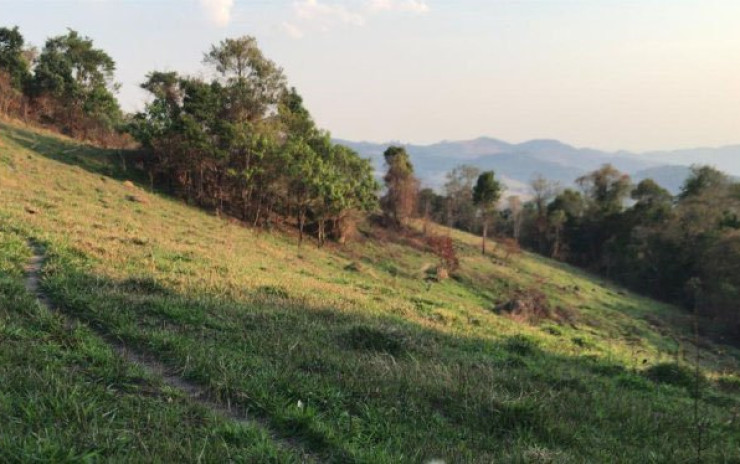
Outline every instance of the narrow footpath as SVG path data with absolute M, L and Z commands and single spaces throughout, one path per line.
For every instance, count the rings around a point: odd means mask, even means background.
M 299 440 L 283 437 L 276 433 L 265 420 L 247 416 L 246 412 L 238 410 L 230 405 L 225 406 L 215 401 L 206 389 L 184 379 L 153 358 L 130 350 L 122 342 L 115 340 L 99 331 L 95 331 L 108 345 L 116 354 L 128 362 L 139 366 L 151 376 L 161 379 L 163 383 L 184 393 L 190 400 L 203 406 L 221 416 L 242 424 L 255 427 L 263 431 L 282 449 L 298 456 L 305 463 L 319 463 L 323 460 L 305 449 Z M 39 302 L 50 310 L 62 315 L 70 328 L 85 323 L 57 310 L 40 285 L 41 273 L 45 259 L 45 251 L 42 245 L 30 240 L 29 245 L 33 251 L 33 255 L 27 264 L 25 285 L 28 292 L 35 296 Z

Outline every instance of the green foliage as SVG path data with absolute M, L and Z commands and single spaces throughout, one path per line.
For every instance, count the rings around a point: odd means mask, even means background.
M 80 36 L 77 31 L 69 30 L 68 34 L 48 39 L 38 58 L 30 84 L 30 93 L 33 98 L 52 97 L 56 105 L 44 114 L 50 123 L 61 125 L 64 130 L 74 135 L 84 135 L 94 129 L 90 125 L 99 126 L 108 131 L 112 130 L 120 123 L 122 116 L 118 103 L 112 92 L 117 88 L 113 81 L 115 62 L 104 50 L 95 48 L 91 38 Z
M 465 165 L 460 165 L 449 172 L 446 176 L 446 182 L 444 186 L 445 196 L 445 204 L 439 206 L 445 215 L 438 222 L 471 232 L 475 230 L 476 216 L 476 209 L 473 200 L 473 186 L 477 179 L 480 173 L 479 169 L 473 166 Z
M 473 202 L 488 214 L 493 209 L 500 198 L 502 187 L 500 183 L 495 179 L 495 175 L 493 171 L 487 171 L 480 174 L 473 189 Z
M 480 174 L 473 189 L 472 196 L 473 202 L 479 209 L 483 218 L 483 229 L 481 250 L 484 255 L 486 251 L 486 242 L 489 219 L 493 212 L 500 198 L 502 189 L 502 185 L 495 179 L 495 175 L 493 171 L 487 171 Z
M 692 197 L 696 197 L 713 190 L 720 190 L 729 184 L 729 179 L 727 175 L 710 166 L 695 165 L 691 167 L 691 174 L 682 187 L 679 196 L 679 200 L 685 200 Z
M 404 147 L 390 146 L 385 150 L 384 155 L 387 171 L 383 178 L 387 192 L 380 201 L 387 220 L 394 226 L 399 227 L 404 226 L 416 208 L 419 182 L 414 176 L 413 166 Z
M 10 84 L 17 90 L 22 90 L 30 76 L 30 64 L 25 54 L 24 43 L 24 39 L 17 26 L 11 29 L 6 27 L 0 28 L 0 72 L 7 73 L 10 79 Z
M 631 187 L 631 182 L 629 176 L 620 172 L 610 164 L 606 164 L 601 168 L 586 175 L 580 177 L 575 181 L 584 191 L 593 214 L 602 216 L 622 211 L 624 201 L 630 193 Z
M 121 143 L 122 139 L 117 134 L 124 118 L 114 93 L 119 89 L 113 80 L 115 62 L 105 51 L 94 47 L 92 39 L 82 36 L 76 31 L 70 29 L 67 34 L 48 39 L 37 58 L 35 49 L 25 48 L 22 36 L 17 28 L 0 28 L 0 112 L 49 125 L 71 136 L 98 141 L 104 144 Z M 4 88 L 7 79 L 11 88 Z
M 515 235 L 514 216 L 510 210 L 503 215 L 506 224 L 505 231 L 539 253 L 576 264 L 618 281 L 637 291 L 679 304 L 721 321 L 718 331 L 733 337 L 740 333 L 736 303 L 740 297 L 740 283 L 736 272 L 740 257 L 738 233 L 740 229 L 740 186 L 715 168 L 695 165 L 680 194 L 676 198 L 650 178 L 631 188 L 629 177 L 606 165 L 577 179 L 583 194 L 568 188 L 553 197 L 552 190 L 544 179 L 533 180 L 534 199 L 523 207 L 519 233 Z M 629 206 L 625 204 L 628 193 L 633 201 Z
M 375 209 L 377 186 L 370 163 L 347 148 L 332 144 L 329 134 L 316 127 L 299 94 L 294 88 L 287 89 L 282 71 L 262 54 L 252 36 L 223 40 L 206 54 L 205 62 L 215 68 L 222 78 L 209 82 L 183 77 L 171 72 L 152 72 L 141 86 L 154 97 L 145 112 L 135 115 L 128 130 L 149 152 L 147 167 L 152 178 L 190 201 L 256 224 L 266 224 L 276 216 L 296 220 L 302 242 L 306 223 L 315 224 L 319 246 L 331 235 L 341 240 L 354 211 L 367 212 Z

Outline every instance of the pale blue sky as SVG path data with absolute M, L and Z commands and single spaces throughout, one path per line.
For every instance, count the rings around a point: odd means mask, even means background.
M 156 69 L 202 74 L 201 57 L 210 44 L 223 38 L 248 34 L 256 36 L 266 54 L 284 68 L 290 82 L 299 89 L 318 123 L 339 138 L 378 141 L 397 140 L 422 143 L 487 135 L 514 142 L 535 138 L 556 138 L 576 145 L 607 149 L 649 150 L 740 143 L 740 1 L 684 0 L 489 0 L 0 0 L 0 25 L 18 25 L 31 44 L 42 45 L 46 36 L 61 34 L 68 26 L 90 36 L 117 61 L 122 103 L 127 111 L 142 107 L 143 95 L 136 87 L 148 71 Z

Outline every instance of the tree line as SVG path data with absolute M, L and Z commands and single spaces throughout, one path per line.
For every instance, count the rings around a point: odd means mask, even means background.
M 421 217 L 481 235 L 481 251 L 485 253 L 488 232 L 510 239 L 536 252 L 589 269 L 656 298 L 700 309 L 706 314 L 729 322 L 740 332 L 738 302 L 740 290 L 740 184 L 712 167 L 696 166 L 676 197 L 648 178 L 634 186 L 629 177 L 608 164 L 578 179 L 575 188 L 563 189 L 541 177 L 532 180 L 529 200 L 509 195 L 501 206 L 502 187 L 494 173 L 463 165 L 448 173 L 442 194 L 420 186 L 408 154 L 402 147 L 391 146 L 385 151 L 386 170 L 382 195 L 370 163 L 348 148 L 332 143 L 329 133 L 317 127 L 297 90 L 289 86 L 282 70 L 262 54 L 254 37 L 225 39 L 205 52 L 203 61 L 212 72 L 211 78 L 197 78 L 173 72 L 151 71 L 141 85 L 151 96 L 145 110 L 134 115 L 123 115 L 116 98 L 115 61 L 104 51 L 94 46 L 93 40 L 73 30 L 48 39 L 41 50 L 28 46 L 17 28 L 0 28 L 0 113 L 56 128 L 72 136 L 105 143 L 120 142 L 127 133 L 142 147 L 142 161 L 153 185 L 167 189 L 189 202 L 265 227 L 281 221 L 296 226 L 301 243 L 307 231 L 314 235 L 320 245 L 330 238 L 343 242 L 361 218 L 380 210 L 388 228 L 405 229 L 411 216 Z M 451 243 L 440 241 L 434 245 L 451 263 L 456 261 Z
M 92 40 L 71 29 L 65 34 L 49 38 L 40 50 L 27 44 L 19 29 L 3 27 L 0 31 L 0 113 L 55 128 L 64 134 L 105 144 L 122 144 L 125 140 L 120 131 L 124 121 L 122 112 L 115 94 L 118 87 L 114 80 L 115 62 L 105 51 L 95 47 Z
M 164 189 L 194 204 L 261 226 L 270 226 L 280 221 L 296 225 L 301 243 L 307 230 L 316 236 L 320 246 L 330 237 L 342 242 L 353 231 L 356 221 L 377 208 L 379 186 L 370 163 L 346 147 L 332 143 L 329 133 L 317 127 L 297 90 L 289 86 L 282 70 L 262 54 L 255 39 L 248 36 L 220 41 L 204 54 L 203 62 L 211 72 L 211 78 L 190 77 L 174 72 L 151 71 L 141 86 L 151 97 L 143 112 L 123 114 L 115 95 L 119 86 L 114 82 L 115 62 L 105 51 L 95 47 L 93 41 L 73 30 L 47 40 L 40 51 L 28 45 L 19 30 L 15 28 L 0 28 L 0 113 L 49 127 L 74 137 L 110 145 L 134 139 L 142 150 L 138 159 L 149 175 L 151 186 Z
M 235 39 L 227 39 L 213 46 L 204 56 L 204 63 L 212 69 L 214 77 L 209 80 L 179 75 L 175 72 L 151 72 L 141 87 L 150 93 L 151 99 L 145 110 L 132 116 L 128 130 L 147 152 L 146 165 L 153 183 L 165 184 L 169 189 L 192 203 L 259 225 L 270 225 L 274 220 L 295 219 L 301 242 L 307 225 L 312 227 L 321 245 L 330 235 L 342 242 L 352 229 L 356 218 L 376 208 L 378 187 L 370 161 L 361 158 L 349 148 L 332 143 L 329 133 L 317 127 L 295 88 L 288 87 L 281 69 L 263 55 L 253 37 L 243 37 Z
M 628 176 L 610 165 L 605 166 L 578 178 L 574 187 L 562 188 L 540 176 L 531 181 L 531 198 L 524 200 L 518 196 L 508 196 L 494 214 L 496 235 L 515 240 L 524 247 L 543 255 L 579 266 L 619 282 L 640 293 L 699 311 L 724 323 L 736 334 L 740 334 L 740 191 L 740 183 L 710 166 L 694 166 L 678 195 L 674 196 L 651 179 L 644 179 L 635 185 Z M 485 235 L 485 225 L 475 198 L 475 185 L 481 174 L 477 168 L 463 165 L 449 172 L 442 194 L 427 188 L 419 192 L 418 215 L 471 232 Z

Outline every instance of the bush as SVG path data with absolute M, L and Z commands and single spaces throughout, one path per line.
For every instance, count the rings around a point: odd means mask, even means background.
M 451 237 L 434 235 L 427 237 L 426 241 L 427 245 L 433 253 L 439 257 L 441 265 L 449 272 L 453 272 L 459 268 L 459 260 L 457 257 Z

